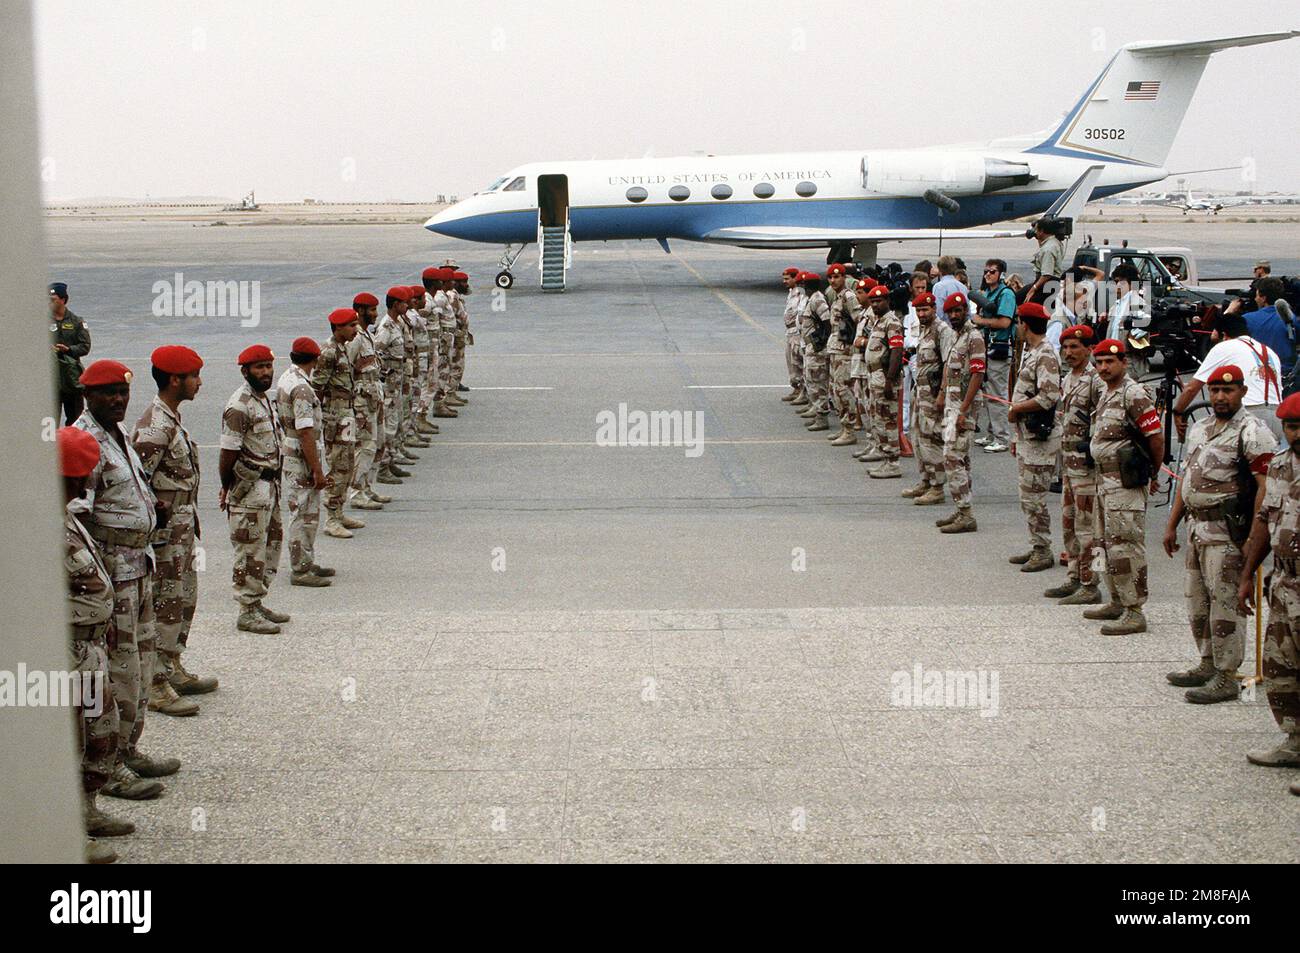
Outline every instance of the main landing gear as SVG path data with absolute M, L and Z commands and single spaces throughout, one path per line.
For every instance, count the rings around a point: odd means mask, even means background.
M 512 253 L 512 245 L 507 244 L 504 252 L 498 264 L 502 269 L 495 277 L 496 286 L 503 289 L 510 289 L 514 283 L 514 278 L 512 271 L 515 263 L 529 243 L 523 243 L 518 250 Z

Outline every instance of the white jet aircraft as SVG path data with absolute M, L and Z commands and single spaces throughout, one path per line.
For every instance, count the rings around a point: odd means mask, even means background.
M 527 243 L 538 242 L 542 288 L 563 290 L 573 241 L 656 239 L 668 252 L 670 238 L 754 248 L 829 248 L 833 259 L 873 263 L 880 241 L 1009 237 L 1023 232 L 971 228 L 1045 212 L 1074 215 L 1091 196 L 1103 197 L 1167 178 L 1164 163 L 1209 57 L 1218 51 L 1300 37 L 1300 30 L 1191 42 L 1137 42 L 1122 47 L 1058 125 L 1038 133 L 994 140 L 981 147 L 955 146 L 913 150 L 850 151 L 532 163 L 512 169 L 486 189 L 431 217 L 424 226 L 431 231 L 465 240 L 506 245 L 496 285 L 511 288 L 513 266 Z

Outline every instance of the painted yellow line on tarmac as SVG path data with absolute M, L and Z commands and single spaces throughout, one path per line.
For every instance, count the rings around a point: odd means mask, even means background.
M 711 292 L 743 320 L 757 331 L 775 341 L 784 343 L 785 335 L 777 335 L 759 323 L 733 300 L 730 296 L 709 284 L 706 278 L 686 260 L 675 254 L 672 256 Z

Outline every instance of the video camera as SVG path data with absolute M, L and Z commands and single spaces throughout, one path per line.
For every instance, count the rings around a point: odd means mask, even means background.
M 1073 219 L 1069 217 L 1049 217 L 1045 216 L 1035 221 L 1025 233 L 1026 239 L 1032 239 L 1036 237 L 1036 230 L 1041 229 L 1049 234 L 1054 236 L 1064 242 L 1073 234 Z
M 1172 368 L 1176 373 L 1190 373 L 1198 367 L 1208 348 L 1208 335 L 1196 335 L 1196 330 L 1202 326 L 1207 309 L 1193 301 L 1181 297 L 1163 296 L 1153 301 L 1148 313 L 1138 312 L 1131 315 L 1123 322 L 1125 330 L 1135 339 L 1147 338 L 1160 359 L 1157 364 L 1166 369 Z

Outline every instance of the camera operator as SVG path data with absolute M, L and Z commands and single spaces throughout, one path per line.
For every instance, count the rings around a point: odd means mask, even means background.
M 1035 273 L 1035 280 L 1025 291 L 1022 302 L 1033 302 L 1043 304 L 1051 292 L 1050 283 L 1058 280 L 1064 268 L 1065 245 L 1058 234 L 1058 225 L 1053 221 L 1042 217 L 1034 224 L 1034 236 L 1040 245 L 1032 258 L 1032 263 Z
M 1294 318 L 1283 296 L 1285 290 L 1281 279 L 1266 276 L 1253 283 L 1254 310 L 1246 310 L 1247 306 L 1243 299 L 1239 298 L 1230 303 L 1224 313 L 1244 313 L 1248 332 L 1255 339 L 1265 344 L 1277 354 L 1281 362 L 1283 377 L 1289 377 L 1296 362 L 1296 356 Z M 1285 317 L 1279 310 L 1279 302 L 1286 311 Z
M 988 394 L 1005 400 L 1008 396 L 1009 372 L 1016 308 L 1015 294 L 1003 280 L 1007 264 L 1001 259 L 989 259 L 985 264 L 980 291 L 988 303 L 977 310 L 972 319 L 985 338 L 987 364 L 985 389 Z M 1006 404 L 990 400 L 985 402 L 989 427 L 989 438 L 984 446 L 985 452 L 994 453 L 1007 451 L 1010 441 Z
M 1280 386 L 1281 365 L 1277 354 L 1248 334 L 1245 317 L 1236 313 L 1223 313 L 1215 323 L 1212 336 L 1215 343 L 1174 405 L 1175 422 L 1180 442 L 1186 439 L 1187 423 L 1185 414 L 1213 373 L 1223 366 L 1234 365 L 1242 369 L 1247 391 L 1242 405 L 1266 425 L 1275 438 L 1281 441 L 1281 427 L 1275 411 L 1282 401 Z

